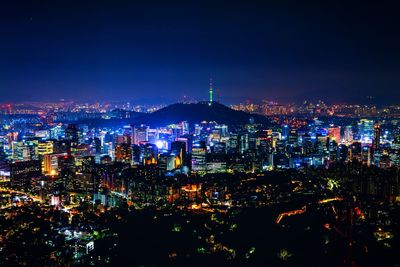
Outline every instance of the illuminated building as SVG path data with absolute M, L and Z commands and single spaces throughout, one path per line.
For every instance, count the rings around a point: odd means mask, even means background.
M 87 156 L 90 156 L 92 150 L 90 145 L 86 144 L 80 144 L 76 146 L 71 148 L 71 155 L 75 157 L 75 162 L 76 166 L 81 166 L 82 164 L 82 159 Z
M 337 149 L 337 159 L 343 162 L 345 162 L 347 160 L 348 152 L 348 147 L 344 145 L 339 145 Z
M 82 173 L 90 174 L 93 173 L 95 166 L 95 157 L 93 156 L 87 156 L 82 159 Z
M 19 136 L 18 132 L 11 132 L 7 133 L 7 136 L 8 144 L 12 144 L 13 142 L 18 140 L 18 134 Z
M 180 124 L 180 125 L 182 129 L 182 135 L 188 135 L 189 133 L 189 123 L 186 121 L 182 121 Z
M 249 146 L 249 138 L 248 133 L 242 133 L 244 134 L 239 135 L 239 149 L 240 153 L 243 153 L 248 150 Z
M 226 162 L 218 161 L 211 161 L 206 163 L 206 167 L 207 173 L 225 173 L 227 171 Z
M 273 138 L 270 136 L 266 136 L 262 135 L 264 136 L 259 136 L 257 139 L 257 150 L 260 155 L 264 156 L 268 153 L 272 151 L 273 144 Z
M 64 129 L 61 124 L 58 125 L 50 129 L 50 137 L 51 139 L 55 139 L 57 140 L 64 137 L 65 136 L 65 132 Z
M 65 138 L 66 140 L 70 140 L 73 143 L 77 144 L 79 142 L 79 138 L 78 129 L 76 124 L 69 124 L 65 130 Z
M 134 131 L 132 126 L 131 126 L 128 125 L 123 127 L 123 135 L 121 136 L 116 136 L 117 140 L 115 140 L 115 144 L 117 145 L 118 144 L 125 143 L 130 145 L 131 144 L 132 144 L 133 135 L 133 131 Z
M 381 132 L 380 129 L 381 129 L 379 124 L 377 122 L 374 126 L 374 130 L 373 147 L 374 151 L 378 151 L 379 150 L 380 142 L 380 136 Z
M 324 135 L 319 134 L 315 137 L 317 138 L 316 143 L 317 141 L 317 152 L 322 155 L 323 155 L 327 152 L 328 146 L 328 137 Z
M 296 129 L 291 129 L 289 132 L 288 139 L 288 143 L 292 145 L 298 145 L 298 133 Z
M 193 145 L 192 152 L 192 171 L 196 173 L 204 173 L 206 170 L 206 146 L 204 140 Z
M 200 136 L 201 135 L 202 127 L 201 125 L 197 124 L 195 124 L 195 133 L 194 131 L 195 136 Z
M 352 126 L 346 126 L 344 130 L 344 142 L 347 144 L 351 144 L 353 141 L 353 133 Z
M 141 163 L 141 149 L 139 145 L 132 145 L 132 164 L 135 164 L 136 165 Z
M 17 162 L 10 164 L 10 176 L 11 184 L 13 187 L 20 188 L 28 188 L 30 185 L 31 180 L 34 178 L 40 178 L 42 173 L 41 162 L 38 160 L 33 160 L 29 161 L 25 161 Z
M 370 166 L 372 161 L 372 157 L 371 148 L 370 146 L 363 146 L 361 150 L 361 159 L 362 163 L 368 165 L 366 166 Z
M 379 167 L 382 168 L 390 168 L 392 165 L 391 159 L 390 159 L 389 155 L 385 154 L 386 155 L 382 155 L 379 161 Z
M 218 131 L 219 135 L 222 137 L 226 137 L 228 134 L 228 126 L 223 124 L 218 124 L 220 125 L 216 125 L 214 129 Z
M 238 152 L 239 150 L 239 135 L 236 133 L 231 133 L 227 144 L 227 152 L 233 154 Z
M 143 143 L 145 144 L 141 144 L 141 155 L 142 163 L 146 164 L 144 165 L 154 164 L 157 162 L 158 154 L 158 149 L 156 145 L 155 144 L 147 143 Z
M 113 142 L 104 142 L 103 144 L 102 151 L 103 153 L 108 155 L 109 156 L 113 159 L 115 158 L 115 152 Z
M 37 130 L 34 132 L 34 136 L 40 138 L 48 139 L 50 137 L 50 133 L 49 130 Z
M 355 160 L 360 161 L 361 159 L 361 154 L 362 146 L 360 142 L 354 142 L 350 145 L 349 150 L 349 156 L 350 160 Z
M 14 161 L 27 161 L 31 159 L 31 155 L 29 147 L 23 142 L 13 142 L 13 153 L 12 157 Z
M 112 158 L 108 155 L 105 155 L 101 156 L 100 160 L 100 164 L 107 165 L 112 163 Z
M 37 151 L 38 155 L 42 155 L 49 154 L 53 153 L 54 149 L 54 146 L 53 141 L 48 140 L 46 141 L 42 141 L 38 143 Z
M 184 136 L 186 137 L 181 136 L 183 137 L 176 138 L 175 142 L 176 141 L 185 143 L 186 151 L 187 152 L 191 152 L 193 136 L 189 135 Z
M 288 125 L 284 125 L 282 128 L 282 139 L 285 140 L 288 138 L 289 134 L 289 127 Z
M 59 160 L 61 157 L 63 158 L 67 156 L 66 152 L 62 154 L 47 154 L 43 155 L 43 173 L 46 175 L 54 176 L 58 175 L 59 171 Z
M 226 154 L 226 143 L 222 142 L 216 142 L 212 144 L 214 145 L 212 146 L 211 147 L 211 152 L 215 154 Z
M 359 123 L 358 124 L 358 129 L 361 143 L 367 143 L 371 144 L 372 142 L 374 131 L 374 121 L 372 120 L 365 119 L 361 119 Z
M 341 134 L 340 130 L 341 131 L 340 127 L 329 127 L 328 130 L 328 137 L 332 140 L 334 140 L 338 145 L 341 141 Z
M 130 142 L 130 137 L 126 135 L 115 135 L 114 138 L 114 145 L 117 146 L 121 144 L 128 144 L 129 146 Z
M 265 157 L 265 159 L 263 163 L 262 164 L 262 170 L 272 170 L 274 167 L 274 162 L 273 157 L 274 159 L 273 155 L 274 157 L 273 153 L 267 153 Z
M 181 163 L 185 162 L 186 160 L 186 143 L 181 141 L 175 141 L 171 143 L 171 152 L 180 158 Z
M 60 204 L 60 196 L 56 195 L 52 195 L 50 199 L 50 205 L 55 206 L 59 206 Z
M 142 142 L 146 142 L 148 141 L 148 137 L 149 127 L 145 125 L 141 125 L 140 127 L 134 127 L 133 132 L 133 142 L 134 144 L 138 144 Z
M 148 129 L 148 139 L 147 141 L 151 143 L 156 143 L 159 138 L 159 133 L 157 129 Z
M 71 145 L 70 141 L 62 140 L 56 140 L 52 142 L 53 144 L 53 153 L 70 153 L 71 151 Z
M 101 154 L 102 148 L 101 141 L 98 137 L 94 137 L 96 138 L 93 138 L 91 143 L 92 149 L 92 153 L 97 155 L 100 154 Z
M 161 174 L 167 172 L 165 171 L 170 171 L 174 169 L 175 169 L 175 158 L 176 156 L 172 154 L 161 154 L 159 158 L 158 163 L 159 169 Z
M 132 152 L 131 147 L 129 144 L 123 143 L 122 144 L 118 144 L 115 148 L 115 160 L 119 162 L 131 163 L 132 161 Z

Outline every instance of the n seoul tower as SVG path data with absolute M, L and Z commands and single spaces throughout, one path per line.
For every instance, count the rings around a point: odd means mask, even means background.
M 210 78 L 210 82 L 209 93 L 209 105 L 210 107 L 213 101 L 213 93 L 212 82 L 212 78 Z

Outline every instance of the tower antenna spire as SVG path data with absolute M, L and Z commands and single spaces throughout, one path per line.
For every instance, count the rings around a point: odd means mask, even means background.
M 209 93 L 209 103 L 210 107 L 213 101 L 213 91 L 212 82 L 212 78 L 210 78 L 210 82 Z

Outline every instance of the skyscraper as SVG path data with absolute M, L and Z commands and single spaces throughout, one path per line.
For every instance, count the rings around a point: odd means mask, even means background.
M 358 122 L 358 127 L 360 138 L 361 143 L 367 143 L 371 144 L 372 143 L 373 133 L 374 132 L 373 127 L 373 120 L 365 119 L 361 119 L 359 123 Z
M 348 126 L 346 126 L 344 130 L 344 142 L 348 144 L 351 144 L 353 141 L 353 135 L 352 126 L 350 125 Z
M 379 149 L 380 141 L 380 127 L 379 123 L 375 123 L 374 127 L 374 131 L 373 146 L 374 151 L 377 151 Z
M 78 129 L 76 124 L 69 124 L 66 129 L 65 132 L 65 138 L 66 140 L 70 140 L 73 143 L 77 144 L 79 141 Z
M 132 153 L 131 146 L 128 144 L 124 143 L 116 146 L 115 151 L 115 157 L 116 161 L 128 163 L 131 163 L 132 161 Z
M 171 152 L 175 155 L 179 157 L 181 162 L 185 162 L 186 158 L 186 143 L 181 141 L 175 141 L 171 143 Z
M 206 146 L 205 142 L 202 141 L 195 144 L 192 149 L 192 171 L 196 173 L 201 173 L 206 171 Z
M 149 126 L 144 125 L 140 125 L 140 127 L 134 128 L 133 136 L 133 140 L 134 144 L 138 144 L 141 142 L 147 142 L 148 140 L 148 138 Z

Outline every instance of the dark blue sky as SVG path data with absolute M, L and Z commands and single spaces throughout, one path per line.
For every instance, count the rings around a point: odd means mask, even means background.
M 399 6 L 389 1 L 369 4 L 364 1 L 338 4 L 339 1 L 320 1 L 303 5 L 297 1 L 269 1 L 277 4 L 261 4 L 249 1 L 189 1 L 185 4 L 167 1 L 29 1 L 5 0 L 0 2 L 0 101 L 55 100 L 62 98 L 78 100 L 124 100 L 157 99 L 164 98 L 174 102 L 185 95 L 198 99 L 206 99 L 209 76 L 213 77 L 217 93 L 223 101 L 251 98 L 255 99 L 266 98 L 284 101 L 298 101 L 304 99 L 319 99 L 344 102 L 363 102 L 369 94 L 380 103 L 398 102 L 400 95 L 400 27 Z

